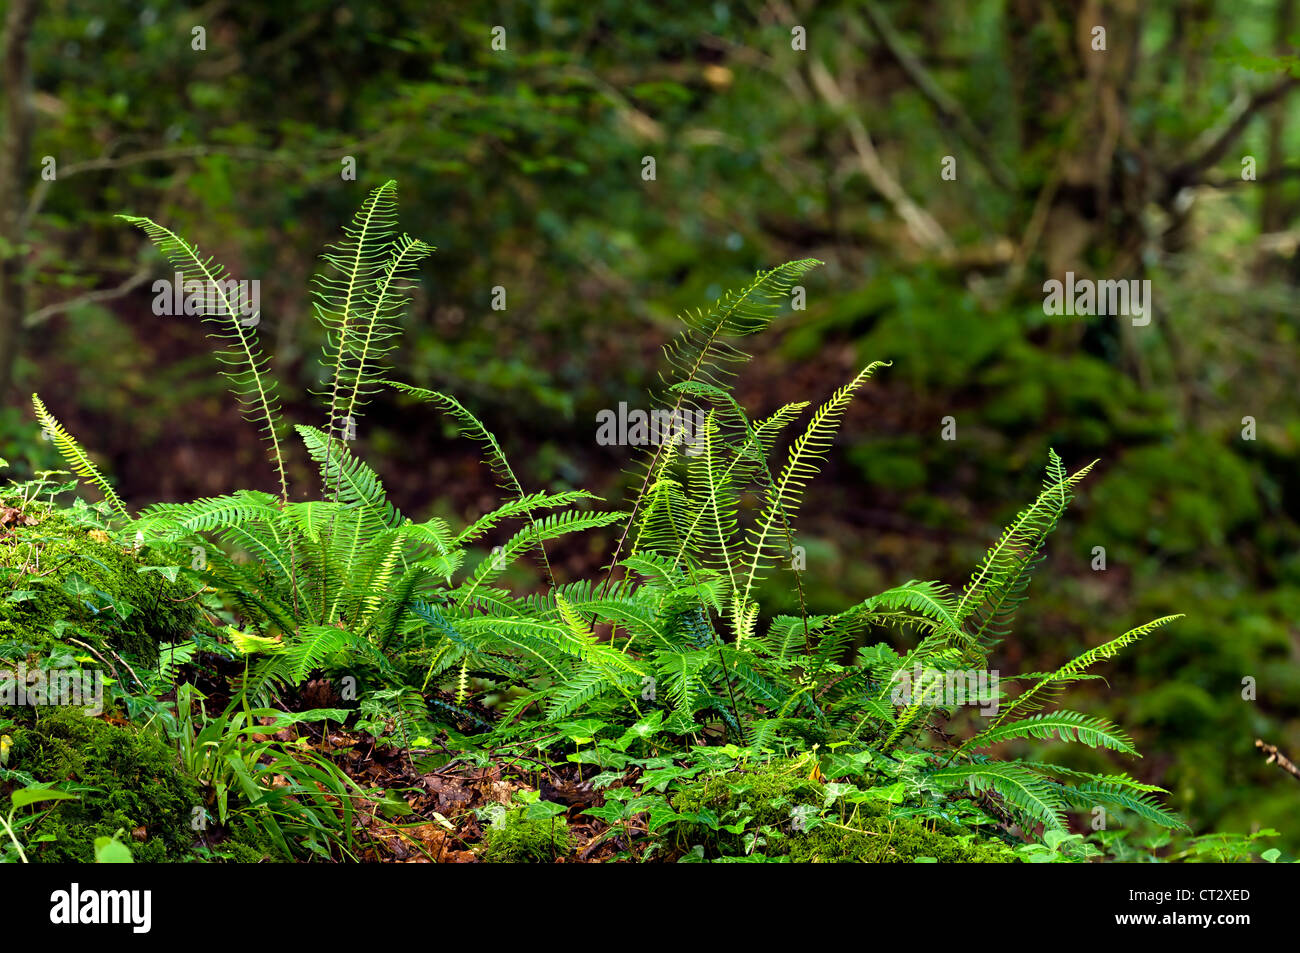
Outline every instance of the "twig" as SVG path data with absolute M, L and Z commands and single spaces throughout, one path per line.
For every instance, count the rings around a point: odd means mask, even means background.
M 1300 780 L 1300 767 L 1283 755 L 1275 745 L 1268 744 L 1258 738 L 1254 745 L 1268 755 L 1265 763 L 1270 764 L 1276 763 L 1283 770 Z
M 112 649 L 107 649 L 110 654 L 119 662 L 123 665 L 132 676 L 140 687 L 147 692 L 148 688 L 128 663 Z
M 928 251 L 948 256 L 954 251 L 954 245 L 937 221 L 911 199 L 883 164 L 860 117 L 850 108 L 845 94 L 820 60 L 813 60 L 809 70 L 811 80 L 818 93 L 827 104 L 842 114 L 863 172 L 874 187 L 891 205 L 920 245 Z
M 56 314 L 83 305 L 111 300 L 125 296 L 147 280 L 153 270 L 147 265 L 143 265 L 132 275 L 122 283 L 112 288 L 93 291 L 77 297 L 49 305 L 27 315 L 23 321 L 23 326 L 27 328 L 33 327 Z
M 957 101 L 944 90 L 929 74 L 919 59 L 906 47 L 883 11 L 877 4 L 868 0 L 863 8 L 867 18 L 887 51 L 908 78 L 944 121 L 952 126 L 959 138 L 969 146 L 997 184 L 1006 191 L 1015 191 L 1016 185 L 1012 176 L 996 157 L 988 143 Z
M 120 681 L 120 677 L 115 667 L 94 648 L 88 644 L 80 640 L 69 637 L 66 640 L 71 643 L 78 645 L 88 650 L 106 666 L 110 671 L 115 679 Z
M 1197 155 L 1176 167 L 1168 178 L 1181 186 L 1198 182 L 1204 172 L 1216 164 L 1245 129 L 1252 117 L 1258 112 L 1285 97 L 1300 83 L 1300 78 L 1288 75 L 1270 87 L 1254 94 L 1239 108 L 1230 120 L 1223 122 L 1219 132 L 1212 134 L 1208 131 L 1200 137 L 1208 142 Z

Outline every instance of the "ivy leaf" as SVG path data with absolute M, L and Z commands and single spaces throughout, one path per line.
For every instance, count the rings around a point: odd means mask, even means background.
M 96 838 L 94 842 L 95 863 L 134 863 L 128 847 L 114 837 L 101 837 Z

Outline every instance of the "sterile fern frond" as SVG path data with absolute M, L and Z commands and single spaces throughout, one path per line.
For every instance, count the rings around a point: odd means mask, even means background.
M 1073 741 L 1092 747 L 1101 747 L 1127 754 L 1139 756 L 1131 738 L 1109 720 L 1099 716 L 1088 716 L 1082 713 L 1062 710 L 1048 713 L 1043 713 L 980 732 L 966 747 L 975 751 L 1019 738 L 1059 739 L 1069 742 Z
M 210 256 L 203 257 L 196 246 L 148 218 L 128 215 L 116 216 L 142 229 L 181 275 L 187 287 L 194 281 L 200 285 L 199 316 L 213 328 L 208 335 L 220 344 L 215 354 L 246 419 L 256 424 L 268 446 L 271 461 L 279 482 L 281 500 L 288 500 L 287 478 L 280 440 L 280 402 L 277 382 L 268 372 L 269 360 L 258 343 L 256 329 L 260 314 L 241 315 L 245 302 L 235 292 L 236 282 L 228 279 L 226 270 Z
M 1060 787 L 1017 762 L 987 762 L 938 769 L 927 774 L 926 779 L 942 790 L 959 790 L 966 787 L 973 794 L 994 793 L 1033 822 L 1042 824 L 1047 829 L 1066 830 Z

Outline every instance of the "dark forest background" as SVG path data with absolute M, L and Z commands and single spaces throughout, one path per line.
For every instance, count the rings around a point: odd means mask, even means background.
M 1050 446 L 1073 468 L 1101 459 L 1058 535 L 1002 660 L 1003 672 L 1042 670 L 1156 615 L 1186 612 L 1069 699 L 1129 727 L 1146 759 L 1116 767 L 1163 785 L 1201 829 L 1280 828 L 1295 849 L 1299 788 L 1255 751 L 1255 738 L 1300 752 L 1300 415 L 1297 404 L 1300 256 L 1300 4 L 1292 0 L 931 0 L 927 2 L 676 2 L 384 3 L 7 0 L 4 10 L 3 117 L 0 121 L 0 449 L 16 476 L 60 464 L 38 433 L 25 397 L 34 389 L 98 458 L 133 506 L 272 484 L 253 429 L 237 417 L 196 320 L 153 315 L 151 283 L 170 272 L 139 234 L 111 217 L 125 211 L 163 221 L 261 288 L 263 334 L 296 420 L 311 420 L 321 340 L 304 291 L 320 251 L 377 183 L 399 180 L 403 228 L 433 244 L 394 376 L 455 394 L 498 433 L 519 475 L 534 488 L 587 486 L 617 501 L 626 488 L 624 451 L 596 445 L 596 412 L 643 402 L 678 314 L 788 258 L 825 260 L 806 282 L 806 310 L 789 312 L 757 346 L 739 393 L 759 416 L 792 399 L 819 400 L 868 360 L 892 360 L 854 409 L 802 521 L 812 611 L 837 607 L 913 577 L 956 583 L 1039 483 Z M 405 513 L 479 514 L 496 498 L 490 473 L 430 415 L 381 395 L 357 437 Z M 1123 317 L 1046 316 L 1042 282 L 1066 274 L 1151 281 L 1155 315 L 1144 328 Z M 569 577 L 592 568 L 593 552 L 571 544 L 560 564 Z M 940 439 L 945 416 L 955 419 L 956 440 Z

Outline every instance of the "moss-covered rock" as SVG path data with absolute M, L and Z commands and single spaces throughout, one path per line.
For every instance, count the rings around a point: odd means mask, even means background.
M 758 827 L 783 824 L 789 821 L 791 809 L 799 805 L 821 806 L 823 796 L 820 784 L 807 776 L 807 767 L 800 771 L 799 761 L 773 761 L 750 772 L 711 775 L 683 787 L 672 796 L 672 807 L 680 813 L 697 814 L 707 808 L 720 818 L 731 812 L 743 810 L 744 815 L 751 817 L 750 825 Z
M 1018 859 L 1012 849 L 997 842 L 977 843 L 973 834 L 955 835 L 930 828 L 912 819 L 882 816 L 859 817 L 850 825 L 839 826 L 823 825 L 802 834 L 793 834 L 782 841 L 792 862 L 830 863 L 909 863 L 921 858 L 931 858 L 940 863 L 999 863 L 1014 862 Z
M 189 639 L 199 617 L 189 593 L 157 571 L 140 571 L 150 565 L 147 550 L 140 552 L 118 545 L 105 533 L 80 526 L 62 514 L 32 509 L 36 525 L 10 525 L 0 531 L 0 658 L 14 658 L 40 652 L 66 635 L 97 642 L 148 661 L 156 657 L 158 644 Z
M 507 813 L 499 826 L 490 826 L 484 834 L 484 849 L 481 857 L 484 862 L 499 863 L 526 863 L 549 862 L 572 851 L 572 840 L 564 818 L 527 818 L 523 807 Z
M 1012 862 L 1017 859 L 1012 849 L 998 842 L 980 842 L 956 824 L 939 820 L 923 822 L 907 817 L 890 816 L 883 805 L 870 802 L 855 804 L 845 823 L 812 822 L 805 832 L 793 820 L 800 808 L 814 815 L 824 805 L 825 789 L 821 783 L 810 778 L 807 760 L 775 760 L 745 772 L 713 774 L 683 786 L 670 800 L 675 811 L 697 817 L 704 811 L 712 815 L 713 825 L 686 821 L 678 823 L 679 846 L 703 845 L 722 854 L 757 851 L 772 857 L 787 857 L 793 862 L 912 862 L 919 858 L 933 858 L 939 862 Z M 743 833 L 726 829 L 743 823 Z
M 13 742 L 7 767 L 41 782 L 55 782 L 64 791 L 77 794 L 79 798 L 40 806 L 45 816 L 22 833 L 30 860 L 41 862 L 93 862 L 95 837 L 112 836 L 120 830 L 138 862 L 183 861 L 192 851 L 196 837 L 191 824 L 194 809 L 203 804 L 196 784 L 183 774 L 175 752 L 159 738 L 131 727 L 122 727 L 85 715 L 79 706 L 33 710 L 5 709 L 27 719 L 25 726 L 12 729 Z M 7 797 L 17 781 L 0 782 L 0 791 Z M 36 843 L 41 835 L 53 835 L 53 840 Z

